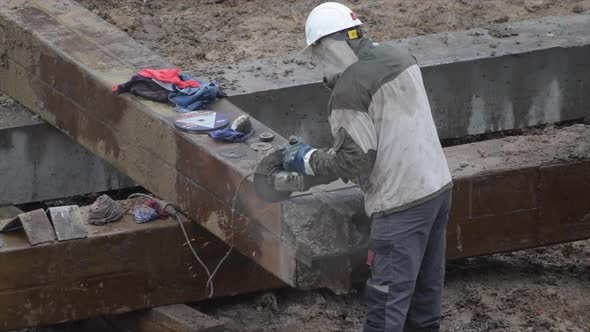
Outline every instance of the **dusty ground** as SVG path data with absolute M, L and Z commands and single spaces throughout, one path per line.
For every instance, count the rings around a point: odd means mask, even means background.
M 445 293 L 443 331 L 590 331 L 590 240 L 574 243 L 448 263 Z M 126 31 L 137 40 L 185 69 L 201 68 L 212 63 L 228 63 L 295 52 L 303 47 L 303 22 L 308 11 L 321 1 L 310 0 L 286 1 L 256 0 L 187 0 L 165 1 L 135 0 L 78 0 L 92 11 Z M 408 36 L 485 26 L 496 23 L 550 15 L 566 15 L 590 10 L 590 0 L 385 0 L 381 1 L 346 1 L 359 15 L 366 24 L 366 31 L 376 40 L 386 40 Z M 359 331 L 365 314 L 361 288 L 356 292 L 348 296 L 336 296 L 326 291 L 305 292 L 289 290 L 195 304 L 199 309 L 225 321 L 231 331 Z M 28 331 L 82 331 L 78 323 L 59 327 L 36 329 Z
M 448 264 L 443 310 L 444 318 L 442 331 L 590 331 L 590 242 L 585 241 L 507 254 L 465 260 Z M 219 302 L 213 305 L 204 303 L 199 308 L 225 321 L 232 331 L 359 331 L 365 316 L 361 292 L 345 297 L 335 296 L 325 291 L 303 292 L 289 290 L 276 293 Z
M 304 24 L 306 16 L 311 9 L 322 1 L 314 0 L 290 0 L 286 1 L 260 0 L 186 0 L 165 1 L 127 0 L 77 0 L 110 23 L 118 26 L 140 42 L 184 69 L 202 68 L 210 63 L 228 63 L 296 52 L 304 47 Z M 487 26 L 491 24 L 550 15 L 567 15 L 590 10 L 590 0 L 381 0 L 363 1 L 342 1 L 354 9 L 364 23 L 367 33 L 376 40 L 389 40 L 402 37 Z

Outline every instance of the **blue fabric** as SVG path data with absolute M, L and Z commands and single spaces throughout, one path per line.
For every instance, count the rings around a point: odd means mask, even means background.
M 140 224 L 145 223 L 158 218 L 160 217 L 160 214 L 156 210 L 151 207 L 144 205 L 140 205 L 136 207 L 135 208 L 133 212 L 133 213 L 136 223 Z
M 307 152 L 308 152 L 313 148 L 302 141 L 300 137 L 298 143 L 292 145 L 287 143 L 284 147 L 283 158 L 283 168 L 287 171 L 296 172 L 304 175 L 306 174 L 305 169 L 304 158 Z
M 253 128 L 249 133 L 245 134 L 228 127 L 226 128 L 213 131 L 208 134 L 211 138 L 217 141 L 232 143 L 237 143 L 244 142 L 252 136 L 256 132 Z
M 176 105 L 176 111 L 179 112 L 184 113 L 201 109 L 216 99 L 218 92 L 218 87 L 216 83 L 212 82 L 208 84 L 198 81 L 201 85 L 196 88 L 190 88 L 180 89 L 175 85 L 173 85 L 173 89 L 168 96 L 169 101 Z M 193 79 L 189 76 L 181 73 L 180 77 L 184 80 L 188 80 Z

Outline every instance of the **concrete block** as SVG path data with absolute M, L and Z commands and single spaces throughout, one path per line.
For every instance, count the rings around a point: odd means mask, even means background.
M 422 69 L 424 81 L 440 137 L 444 139 L 582 118 L 590 115 L 590 97 L 586 92 L 590 80 L 590 15 L 573 15 L 507 23 L 494 28 L 451 32 L 408 38 L 392 41 L 379 41 L 409 49 L 416 58 Z M 220 70 L 224 70 L 224 78 L 235 82 L 236 90 L 230 92 L 230 100 L 235 104 L 284 136 L 295 134 L 318 146 L 325 146 L 331 143 L 326 107 L 330 92 L 321 83 L 321 71 L 302 56 L 284 56 L 238 64 L 231 69 L 221 66 L 206 69 L 211 75 Z M 289 76 L 273 77 L 270 72 L 292 70 Z M 262 67 L 261 71 L 251 72 L 251 67 Z
M 0 204 L 18 204 L 123 188 L 133 186 L 134 182 L 106 162 L 85 149 L 73 140 L 45 122 L 23 107 L 9 100 L 6 96 L 0 95 L 0 115 L 0 184 Z

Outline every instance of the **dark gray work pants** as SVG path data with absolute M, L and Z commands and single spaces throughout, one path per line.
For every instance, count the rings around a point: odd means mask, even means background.
M 370 250 L 375 254 L 370 262 L 372 274 L 366 288 L 368 309 L 364 332 L 438 331 L 440 321 L 445 268 L 446 228 L 451 201 L 451 189 L 434 198 L 413 208 L 381 217 L 373 218 L 370 239 Z

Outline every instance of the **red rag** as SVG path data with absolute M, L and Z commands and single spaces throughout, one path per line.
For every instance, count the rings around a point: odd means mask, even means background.
M 163 69 L 152 69 L 146 68 L 138 72 L 138 75 L 148 78 L 153 78 L 159 80 L 163 82 L 175 84 L 178 88 L 185 89 L 183 88 L 193 87 L 195 88 L 200 86 L 199 82 L 192 80 L 183 81 L 179 76 L 179 68 Z
M 372 267 L 373 261 L 375 256 L 375 252 L 371 250 L 368 250 L 367 261 L 367 265 L 370 267 Z
M 147 199 L 144 201 L 144 205 L 145 205 L 152 208 L 153 209 L 159 214 L 161 218 L 165 219 L 169 216 L 168 215 L 163 208 L 159 203 L 152 199 Z

